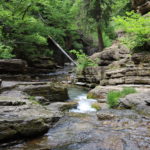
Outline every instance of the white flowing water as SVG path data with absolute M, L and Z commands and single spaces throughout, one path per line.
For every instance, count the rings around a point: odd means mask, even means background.
M 74 112 L 85 113 L 92 112 L 96 112 L 96 109 L 94 108 L 92 108 L 92 104 L 98 101 L 94 99 L 87 99 L 87 91 L 83 89 L 77 88 L 71 88 L 70 90 L 69 88 L 69 92 L 70 100 L 73 101 L 74 101 L 78 103 L 78 105 L 76 109 L 71 109 L 70 112 Z

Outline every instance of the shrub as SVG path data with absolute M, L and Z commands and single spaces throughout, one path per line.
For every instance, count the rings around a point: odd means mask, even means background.
M 135 93 L 136 93 L 136 90 L 134 88 L 130 87 L 124 87 L 122 91 L 122 95 L 123 97 L 130 94 Z
M 110 108 L 114 108 L 114 107 L 118 106 L 119 102 L 120 101 L 118 101 L 121 96 L 121 92 L 119 91 L 112 91 L 108 93 L 107 97 L 107 101 L 109 105 Z
M 77 59 L 77 60 L 76 72 L 79 74 L 81 74 L 84 69 L 89 66 L 97 66 L 97 64 L 92 60 L 84 53 L 83 52 L 82 50 L 79 51 L 75 50 L 71 50 L 70 52 L 76 55 Z
M 126 16 L 119 16 L 114 18 L 114 22 L 115 21 L 118 28 L 121 29 L 122 29 L 127 33 L 125 37 L 121 38 L 120 37 L 121 42 L 125 44 L 128 48 L 133 49 L 134 49 L 138 47 L 142 47 L 145 43 L 150 42 L 150 29 L 149 25 L 150 23 L 150 19 L 149 14 L 146 18 L 146 16 L 142 16 L 139 14 L 135 13 L 132 11 L 133 12 L 128 12 L 127 11 Z
M 6 46 L 0 43 L 0 59 L 8 59 L 13 57 L 16 56 L 12 54 L 12 48 L 8 46 Z
M 112 39 L 110 39 L 110 37 L 104 32 L 103 31 L 103 36 L 104 46 L 107 47 L 111 46 L 112 44 Z
M 110 91 L 107 96 L 107 102 L 110 108 L 114 108 L 118 106 L 119 104 L 119 99 L 125 97 L 127 95 L 134 93 L 136 93 L 136 90 L 133 88 L 129 87 L 125 87 L 125 89 L 124 87 L 122 91 Z

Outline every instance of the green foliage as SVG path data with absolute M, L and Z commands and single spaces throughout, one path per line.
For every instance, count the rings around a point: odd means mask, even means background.
M 1 58 L 9 58 L 13 57 L 12 53 L 16 55 L 16 57 L 26 59 L 32 59 L 41 56 L 49 56 L 53 53 L 48 40 L 48 34 L 52 37 L 65 49 L 84 49 L 82 42 L 83 41 L 79 41 L 81 35 L 83 34 L 86 39 L 92 39 L 97 47 L 98 39 L 96 33 L 98 32 L 97 28 L 101 29 L 103 35 L 104 43 L 105 47 L 110 46 L 114 37 L 115 39 L 111 18 L 117 14 L 124 15 L 124 12 L 130 10 L 130 0 L 70 0 L 18 0 L 0 0 L 0 37 L 1 47 Z M 132 40 L 132 47 L 138 43 L 140 45 L 145 42 L 145 34 L 147 37 L 147 33 L 143 34 L 135 33 L 133 32 L 131 37 L 129 34 L 129 40 L 124 39 L 124 43 L 128 43 Z M 142 18 L 140 17 L 139 21 L 136 22 L 136 24 L 140 23 L 141 30 L 146 32 L 145 27 L 145 22 L 141 23 Z M 124 21 L 128 21 L 126 17 Z M 130 20 L 130 23 L 135 23 Z M 122 25 L 125 22 L 121 21 Z M 129 15 L 125 17 L 133 16 Z
M 133 12 L 128 12 L 127 11 L 126 16 L 120 17 L 122 16 L 115 17 L 114 19 L 118 27 L 118 29 L 121 29 L 127 33 L 126 36 L 120 39 L 122 42 L 123 43 L 127 45 L 131 50 L 136 48 L 139 47 L 143 46 L 145 43 L 150 41 L 150 17 L 142 16 L 139 14 L 137 14 L 132 11 Z
M 52 36 L 62 47 L 65 47 L 65 37 L 69 35 L 70 37 L 75 36 L 73 30 L 77 30 L 77 27 L 75 27 L 75 16 L 78 9 L 75 9 L 74 2 L 69 0 L 59 0 L 55 1 L 49 0 L 27 0 L 23 1 L 21 0 L 17 0 L 9 1 L 1 0 L 0 3 L 0 41 L 5 45 L 11 45 L 12 48 L 17 57 L 27 59 L 31 59 L 35 57 L 48 55 L 53 52 L 44 52 L 49 50 L 48 41 L 48 35 Z
M 28 98 L 31 103 L 32 101 L 32 104 L 40 104 L 38 101 L 37 102 L 35 96 L 29 96 Z
M 110 38 L 104 31 L 103 34 L 104 47 L 108 47 L 112 45 L 112 39 L 110 39 Z
M 125 15 L 125 12 L 130 11 L 131 11 L 131 0 L 115 0 L 115 1 L 112 6 L 112 16 L 121 15 L 121 16 Z
M 124 87 L 122 91 L 110 91 L 107 96 L 107 101 L 109 105 L 110 108 L 114 108 L 118 106 L 119 102 L 119 99 L 125 97 L 127 95 L 134 93 L 136 93 L 136 90 L 133 88 L 129 87 L 125 87 L 125 89 Z
M 134 88 L 130 87 L 124 87 L 122 91 L 122 95 L 123 97 L 129 94 L 136 93 L 136 90 Z
M 87 67 L 92 66 L 97 66 L 97 64 L 92 60 L 84 53 L 83 52 L 82 50 L 79 51 L 75 50 L 71 50 L 70 52 L 76 55 L 77 59 L 76 73 L 77 72 L 79 74 L 81 74 L 83 70 Z
M 101 110 L 101 107 L 99 103 L 93 103 L 91 107 L 97 110 L 97 111 Z
M 8 59 L 13 57 L 16 56 L 12 54 L 12 48 L 10 46 L 6 46 L 0 43 L 0 59 Z

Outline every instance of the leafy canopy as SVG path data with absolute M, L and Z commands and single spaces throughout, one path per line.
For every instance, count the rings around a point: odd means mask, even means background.
M 150 16 L 142 16 L 139 14 L 135 13 L 132 11 L 126 13 L 126 16 L 119 16 L 114 18 L 115 23 L 116 22 L 118 29 L 120 29 L 126 32 L 127 33 L 124 38 L 119 39 L 131 49 L 135 49 L 136 47 L 140 47 L 144 45 L 145 43 L 150 42 Z

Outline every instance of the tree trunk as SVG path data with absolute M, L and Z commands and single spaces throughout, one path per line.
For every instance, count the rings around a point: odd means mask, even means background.
M 104 44 L 102 34 L 101 27 L 99 23 L 98 22 L 97 29 L 98 39 L 98 43 L 99 51 L 103 51 L 104 47 Z

